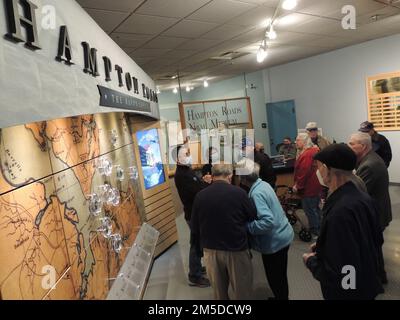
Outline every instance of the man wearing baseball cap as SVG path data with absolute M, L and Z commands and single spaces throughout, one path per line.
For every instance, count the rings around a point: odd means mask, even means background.
M 368 121 L 364 121 L 366 122 L 361 123 L 359 130 L 361 132 L 368 133 L 371 137 L 372 141 L 372 145 L 373 151 L 374 151 L 382 158 L 385 163 L 386 167 L 388 168 L 392 159 L 392 152 L 390 144 L 386 137 L 382 135 L 375 131 L 374 126 L 374 124 Z
M 323 218 L 320 235 L 316 244 L 311 246 L 311 252 L 303 255 L 304 263 L 320 283 L 322 292 L 325 299 L 334 300 L 360 299 L 365 300 L 374 299 L 383 289 L 379 277 L 379 264 L 378 259 L 383 241 L 382 233 L 379 226 L 378 213 L 370 196 L 359 190 L 353 182 L 353 169 L 355 168 L 357 159 L 355 154 L 346 144 L 332 144 L 314 156 L 318 167 L 317 175 L 321 184 L 329 187 L 329 194 L 323 209 Z
M 318 146 L 321 151 L 323 149 L 332 143 L 325 138 L 318 134 L 318 126 L 316 122 L 310 122 L 308 123 L 307 123 L 305 130 L 306 129 L 310 138 L 314 144 Z

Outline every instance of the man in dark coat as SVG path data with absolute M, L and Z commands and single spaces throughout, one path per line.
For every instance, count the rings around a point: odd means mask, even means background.
M 382 233 L 392 220 L 391 201 L 389 191 L 389 180 L 388 171 L 383 161 L 372 149 L 371 137 L 365 133 L 358 132 L 352 135 L 349 141 L 349 145 L 357 156 L 357 169 L 356 173 L 364 182 L 367 189 L 368 193 L 376 202 L 379 214 L 379 221 Z M 383 256 L 380 256 L 381 276 L 382 283 L 387 284 L 387 278 L 384 266 Z
M 263 147 L 262 143 L 257 142 L 258 148 L 255 147 L 252 140 L 248 138 L 244 138 L 242 141 L 242 148 L 244 152 L 246 158 L 253 160 L 260 166 L 260 179 L 270 184 L 273 189 L 275 188 L 276 178 L 276 174 L 272 165 L 272 161 L 269 156 L 262 151 Z
M 368 134 L 362 133 L 355 133 L 350 138 L 349 145 L 356 154 L 357 158 L 356 174 L 363 180 L 367 188 L 369 195 L 375 200 L 376 200 L 380 217 L 380 222 L 382 230 L 386 228 L 392 220 L 391 202 L 389 192 L 389 178 L 388 171 L 383 161 L 372 149 L 371 139 Z
M 387 168 L 389 166 L 392 159 L 392 152 L 390 144 L 386 137 L 382 135 L 375 131 L 373 123 L 366 121 L 360 125 L 359 131 L 362 132 L 367 133 L 371 136 L 372 142 L 372 148 L 383 160 Z
M 329 187 L 329 194 L 323 209 L 323 218 L 320 235 L 316 244 L 312 246 L 312 252 L 303 255 L 303 259 L 307 267 L 320 283 L 324 299 L 335 300 L 360 299 L 365 300 L 373 299 L 383 291 L 379 276 L 379 264 L 378 259 L 383 241 L 382 233 L 379 227 L 377 210 L 371 197 L 357 188 L 352 181 L 352 171 L 356 165 L 356 155 L 346 144 L 335 144 L 327 147 L 314 156 L 318 167 L 317 175 L 320 183 Z
M 174 178 L 175 184 L 184 209 L 185 219 L 190 228 L 191 213 L 193 204 L 196 194 L 208 185 L 207 183 L 199 179 L 191 168 L 191 159 L 189 151 L 186 147 L 182 146 L 177 148 L 177 166 Z M 191 235 L 189 257 L 189 286 L 207 287 L 210 285 L 208 280 L 203 275 L 201 263 L 201 253 L 197 249 L 191 232 Z

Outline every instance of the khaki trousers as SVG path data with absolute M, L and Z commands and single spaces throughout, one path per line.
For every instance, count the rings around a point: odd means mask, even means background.
M 250 254 L 248 250 L 236 252 L 215 250 L 204 248 L 204 260 L 210 282 L 214 292 L 214 298 L 217 300 L 242 300 L 251 299 L 253 280 L 253 272 Z M 232 293 L 230 298 L 228 294 L 229 285 L 231 285 Z

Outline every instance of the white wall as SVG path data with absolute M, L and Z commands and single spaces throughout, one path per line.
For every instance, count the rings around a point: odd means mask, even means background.
M 25 48 L 23 43 L 14 43 L 5 39 L 4 36 L 8 31 L 5 12 L 5 2 L 0 0 L 0 90 L 1 94 L 0 107 L 2 114 L 0 118 L 0 128 L 32 122 L 85 114 L 94 114 L 104 112 L 130 112 L 123 109 L 116 109 L 99 106 L 100 97 L 97 85 L 101 85 L 136 97 L 138 99 L 145 100 L 141 94 L 136 95 L 126 89 L 118 86 L 116 71 L 112 71 L 112 82 L 104 82 L 105 74 L 102 56 L 108 56 L 114 64 L 120 65 L 125 72 L 129 72 L 139 80 L 140 92 L 142 83 L 155 91 L 154 81 L 111 39 L 78 3 L 72 0 L 35 0 L 39 8 L 35 11 L 38 28 L 38 34 L 41 50 L 33 51 Z M 59 32 L 61 24 L 67 26 L 71 43 L 74 65 L 70 66 L 57 62 L 55 58 L 58 52 Z M 82 41 L 88 42 L 90 46 L 98 49 L 97 57 L 100 76 L 95 78 L 83 72 L 84 64 Z M 56 29 L 44 29 L 40 27 L 42 19 L 41 13 L 43 5 L 50 5 L 56 8 Z M 158 117 L 159 113 L 157 104 L 149 101 L 153 116 Z
M 385 72 L 391 72 L 400 70 L 400 35 L 393 36 L 372 41 L 283 65 L 264 70 L 264 78 L 265 92 L 269 93 L 265 101 L 277 101 L 294 99 L 296 104 L 297 122 L 299 128 L 303 128 L 308 121 L 317 121 L 319 126 L 323 128 L 325 135 L 339 142 L 346 142 L 350 134 L 358 130 L 359 124 L 367 119 L 366 77 Z M 389 171 L 391 182 L 400 183 L 400 131 L 382 132 L 390 141 L 393 153 L 393 158 Z

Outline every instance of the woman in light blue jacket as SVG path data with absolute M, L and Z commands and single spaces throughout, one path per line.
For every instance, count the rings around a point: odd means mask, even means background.
M 248 230 L 251 235 L 251 240 L 252 248 L 261 253 L 267 279 L 276 300 L 288 300 L 289 296 L 287 273 L 288 249 L 294 237 L 293 229 L 288 220 L 274 191 L 270 185 L 259 178 L 259 165 L 247 159 L 245 166 L 247 173 L 241 176 L 241 181 L 250 188 L 249 197 L 253 200 L 257 210 L 257 219 L 247 224 Z

